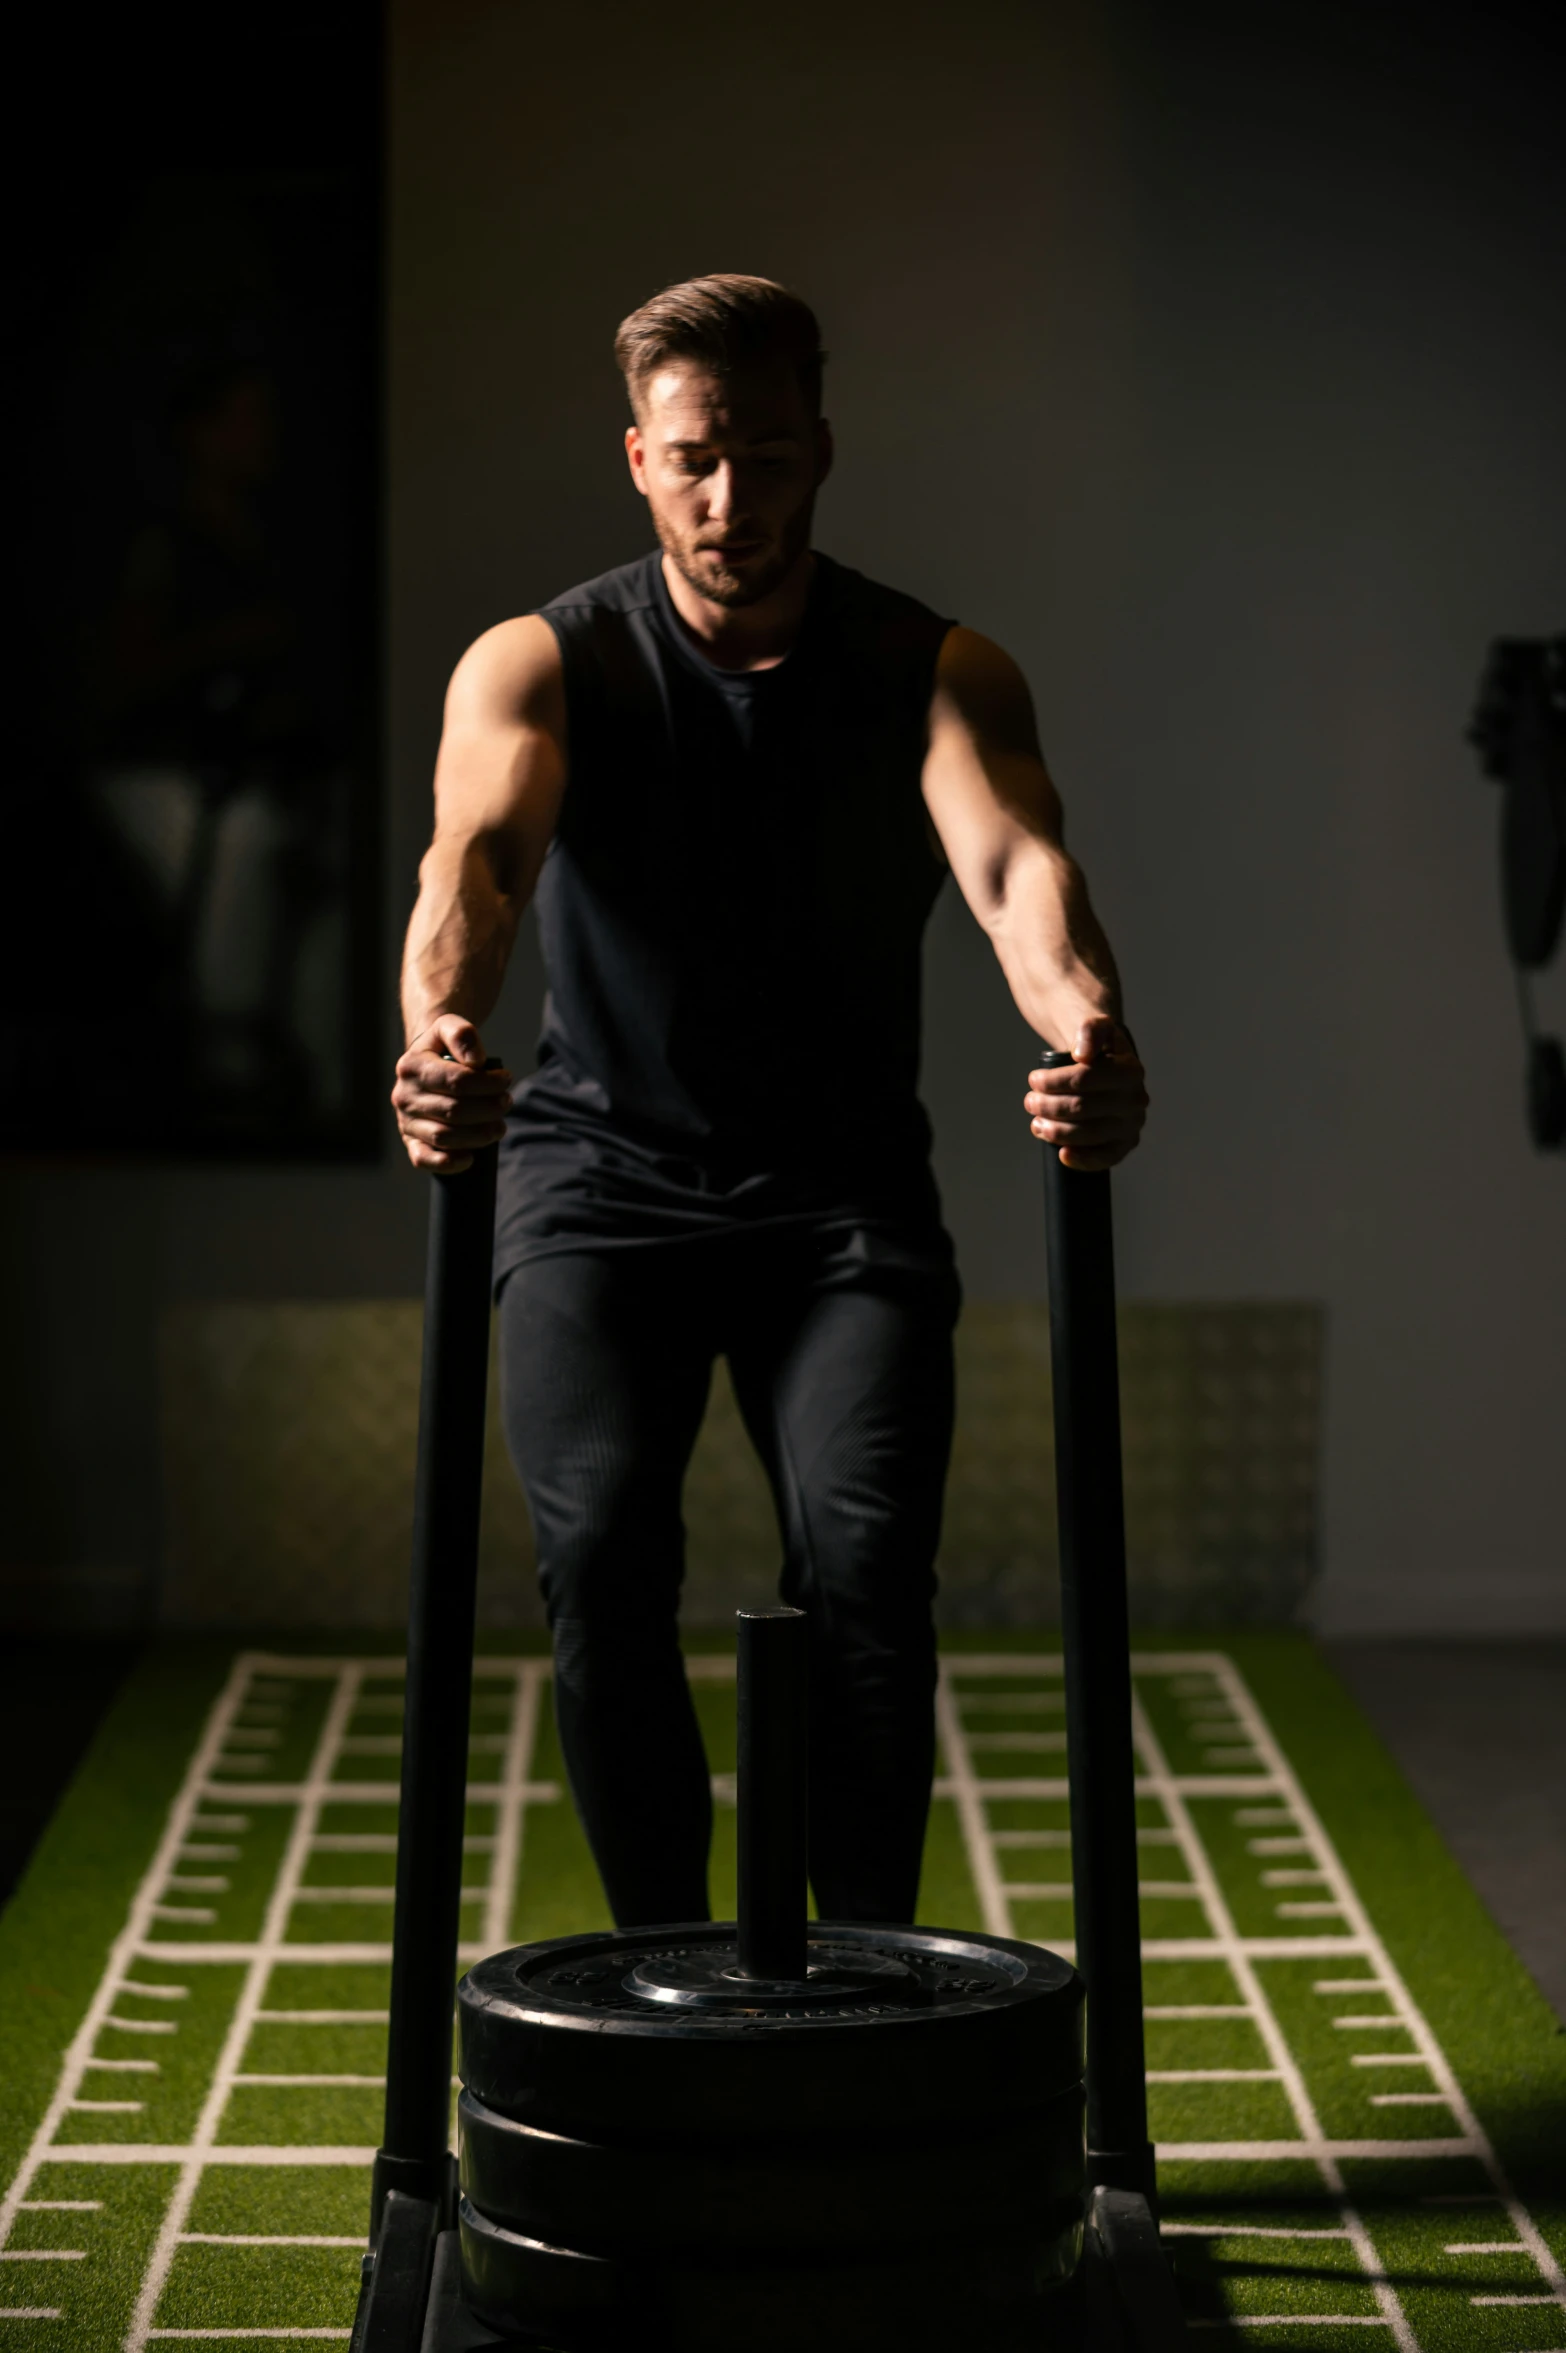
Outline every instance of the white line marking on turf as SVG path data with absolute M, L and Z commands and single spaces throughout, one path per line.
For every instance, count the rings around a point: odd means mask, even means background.
M 191 2140 L 192 2153 L 182 2167 L 147 2264 L 124 2343 L 125 2353 L 139 2353 L 146 2341 L 199 2185 L 205 2153 L 214 2143 L 264 1991 L 310 1849 L 322 1805 L 330 1800 L 329 1776 L 362 1682 L 363 1668 L 348 1664 L 340 1672 L 320 1729 L 311 1767 L 267 1906 L 262 1933 L 235 2006 Z
M 1150 2021 L 1194 2021 L 1241 2018 L 1247 2018 L 1252 2014 L 1245 2004 L 1166 2004 L 1144 2006 L 1144 2019 Z
M 186 2164 L 199 2154 L 204 2167 L 371 2167 L 376 2151 L 373 2146 L 218 2143 L 201 2152 L 189 2144 L 118 2143 L 59 2143 L 45 2152 L 45 2161 L 98 2165 Z M 1396 2144 L 1400 2150 L 1418 2144 Z
M 981 1784 L 986 1799 L 1067 1799 L 1069 1787 L 1066 1777 L 1014 1776 L 993 1777 L 986 1775 Z M 1185 1796 L 1224 1798 L 1247 1792 L 1273 1792 L 1270 1780 L 1229 1775 L 1180 1774 L 1172 1778 Z M 937 1777 L 931 1793 L 937 1798 L 956 1799 L 957 1793 L 956 1777 Z M 1134 1786 L 1136 1796 L 1156 1796 L 1157 1792 L 1144 1776 L 1137 1776 Z
M 41 2250 L 7 2249 L 0 2251 L 0 2262 L 67 2261 L 86 2260 L 86 2250 Z
M 74 2200 L 29 2199 L 20 2202 L 19 2211 L 58 2211 L 79 2212 L 100 2211 L 104 2202 L 100 2200 Z
M 353 2248 L 363 2251 L 366 2245 L 365 2236 L 314 2234 L 185 2232 L 181 2234 L 180 2244 L 231 2245 L 253 2247 L 276 2247 L 285 2246 Z
M 347 2073 L 245 2073 L 236 2073 L 231 2079 L 235 2087 L 299 2088 L 306 2087 L 364 2088 L 385 2087 L 385 2074 Z
M 332 1782 L 327 1794 L 330 1804 L 361 1804 L 396 1808 L 400 1787 L 394 1778 L 380 1782 Z M 292 1805 L 303 1801 L 306 1786 L 299 1782 L 278 1782 L 252 1788 L 245 1793 L 259 1805 Z M 502 1783 L 468 1781 L 467 1796 L 471 1803 L 498 1803 L 506 1793 Z M 529 1783 L 524 1793 L 527 1804 L 559 1802 L 562 1786 L 555 1782 Z
M 279 2010 L 263 2009 L 256 2012 L 256 2023 L 281 2023 L 295 2025 L 389 2024 L 390 2010 L 352 2009 L 309 2009 Z
M 1156 2141 L 1159 2160 L 1197 2165 L 1279 2165 L 1290 2158 L 1304 2158 L 1317 2165 L 1349 2158 L 1472 2158 L 1472 2147 L 1454 2133 L 1439 2141 L 1256 2141 Z
M 1133 1738 L 1154 1780 L 1168 1820 L 1179 1834 L 1187 1867 L 1204 1890 L 1207 1911 L 1240 1992 L 1251 2008 L 1266 2051 L 1279 2074 L 1301 2138 L 1319 2145 L 1325 2137 L 1303 2073 L 1292 2054 L 1251 1957 L 1243 1949 L 1234 1920 L 1181 1790 L 1176 1784 L 1145 1708 L 1133 1689 L 1132 1704 Z M 1322 2153 L 1315 2158 L 1325 2185 L 1338 2201 L 1340 2214 L 1369 2287 L 1401 2353 L 1419 2353 L 1416 2337 L 1358 2211 L 1348 2200 L 1342 2169 L 1335 2158 Z M 1275 1779 L 1282 1783 L 1287 1763 L 1253 1709 L 1256 1740 L 1257 1751 L 1267 1757 Z M 1241 1697 L 1250 1705 L 1231 1660 L 1215 1655 L 1214 1670 L 1227 1686 L 1239 1714 Z
M 402 1678 L 402 1661 L 315 1659 L 297 1663 L 250 1652 L 237 1656 L 212 1708 L 96 1994 L 65 2059 L 54 2097 L 0 2210 L 0 2239 L 29 2201 L 24 2194 L 42 2164 L 176 2165 L 181 2176 L 145 2277 L 126 2347 L 165 2337 L 309 2337 L 344 2342 L 348 2329 L 160 2329 L 150 2325 L 168 2265 L 194 2184 L 206 2167 L 369 2167 L 373 2146 L 219 2143 L 213 2138 L 266 1979 L 275 1963 L 385 1962 L 391 1949 L 384 1943 L 284 1941 L 281 1929 L 324 1804 L 396 1805 L 396 1784 L 333 1782 L 354 1696 L 366 1676 Z M 235 1759 L 234 1717 L 249 1710 L 255 1676 L 270 1669 L 336 1685 L 306 1779 L 285 1783 L 246 1783 L 244 1803 L 299 1807 L 261 1935 L 253 1940 L 175 1941 L 154 1932 L 177 1908 L 160 1902 L 180 1861 L 228 1860 L 191 1851 L 202 1833 L 247 1831 L 252 1815 L 212 1810 L 234 1795 L 220 1780 L 237 1762 L 255 1767 L 257 1758 Z M 139 1980 L 130 1971 L 136 1957 L 144 1963 L 240 1964 L 247 1978 L 198 2126 L 186 2143 L 98 2143 L 60 2138 L 100 2031 L 165 2034 L 177 2031 L 174 2021 L 112 2017 L 116 1999 L 171 2002 L 189 1999 L 191 1987 Z M 505 1781 L 468 1786 L 472 1802 L 493 1802 L 520 1822 L 526 1804 L 558 1802 L 559 1784 L 527 1782 L 528 1725 L 521 1724 L 522 1769 L 518 1770 L 517 1686 L 525 1679 L 536 1690 L 550 1670 L 546 1660 L 475 1663 L 480 1698 L 509 1705 L 511 1729 L 504 1737 L 480 1735 L 476 1746 L 506 1754 Z M 495 1854 L 503 1877 L 509 1838 L 497 1822 L 498 1837 L 467 1840 L 468 1851 Z M 318 2023 L 384 2023 L 384 2013 L 321 2014 Z M 494 1948 L 487 1942 L 462 1945 L 464 1963 Z M 478 1894 L 493 1909 L 494 1885 Z M 294 2013 L 282 2012 L 278 2023 L 300 2022 Z M 712 1662 L 731 1677 L 732 1661 Z
M 398 1801 L 395 1782 L 332 1782 L 321 1766 L 321 1743 L 307 1782 L 247 1783 L 243 1791 L 212 1786 L 214 1761 L 230 1748 L 218 1710 L 242 1697 L 243 1675 L 279 1672 L 294 1681 L 336 1679 L 351 1671 L 358 1679 L 401 1682 L 402 1661 L 348 1659 L 296 1661 L 251 1653 L 235 1661 L 229 1683 L 219 1698 L 174 1806 L 154 1863 L 166 1873 L 177 1860 L 219 1860 L 189 1853 L 190 1834 L 249 1828 L 251 1817 L 203 1810 L 214 1801 L 302 1805 L 315 1796 L 325 1803 L 374 1806 L 384 1815 Z M 190 1988 L 140 1986 L 123 1974 L 132 1955 L 183 1963 L 239 1962 L 253 1976 L 273 1962 L 328 1964 L 337 1961 L 385 1961 L 390 1949 L 384 1944 L 305 1942 L 287 1945 L 274 1935 L 244 1943 L 211 1939 L 185 1944 L 150 1938 L 151 1896 L 167 1884 L 150 1868 L 93 2006 L 102 2013 L 95 2021 L 86 2020 L 71 2050 L 84 2062 L 92 2055 L 88 2025 L 101 2026 L 121 1986 L 126 1998 L 187 1999 Z M 1214 1936 L 1147 1940 L 1143 1949 L 1148 1960 L 1209 1959 L 1231 1961 L 1236 1951 L 1246 1960 L 1350 1957 L 1372 1974 L 1316 1981 L 1321 1992 L 1373 1993 L 1396 2003 L 1395 2009 L 1369 2023 L 1395 2031 L 1408 2024 L 1412 2005 L 1385 1956 L 1355 1899 L 1353 1906 L 1333 1906 L 1344 1929 L 1263 1937 L 1235 1937 L 1232 1924 Z M 1232 1664 L 1223 1654 L 1163 1654 L 1136 1660 L 1136 1672 L 1174 1678 L 1180 1670 L 1196 1670 L 1204 1692 L 1215 1693 L 1221 1681 L 1253 1738 L 1242 1768 L 1224 1773 L 1170 1774 L 1166 1764 L 1156 1778 L 1138 1774 L 1138 1794 L 1164 1799 L 1171 1788 L 1182 1798 L 1288 1800 L 1303 1794 Z M 240 2165 L 369 2167 L 372 2148 L 226 2143 L 138 2144 L 47 2143 L 43 2134 L 28 2155 L 29 2178 L 40 2163 L 173 2164 L 181 2168 Z M 1354 2157 L 1447 2157 L 1476 2155 L 1472 2135 L 1462 2132 L 1437 2139 L 1329 2139 L 1321 2135 L 1270 2142 L 1169 2143 L 1159 2149 L 1162 2156 L 1241 2160 L 1314 2158 L 1318 2163 Z M 936 1793 L 960 1801 L 968 1795 L 977 1814 L 971 1847 L 988 1858 L 999 1910 L 1008 1911 L 985 1809 L 996 1798 L 1063 1799 L 1068 1792 L 1065 1778 L 979 1779 L 961 1721 L 943 1724 L 943 1734 L 956 1729 L 947 1751 L 951 1771 Z M 493 1783 L 469 1783 L 472 1802 L 515 1805 L 519 1826 L 527 1804 L 558 1802 L 561 1792 L 558 1783 L 518 1783 L 512 1763 L 516 1747 L 518 1686 L 525 1678 L 540 1686 L 550 1673 L 547 1660 L 476 1661 L 475 1679 L 490 1686 L 490 1708 L 512 1699 L 511 1726 L 503 1744 L 507 1759 L 502 1778 Z M 1011 1654 L 990 1658 L 970 1656 L 950 1661 L 958 1682 L 942 1688 L 952 1717 L 957 1713 L 951 1693 L 967 1697 L 974 1679 L 988 1674 L 1059 1676 L 1060 1660 Z M 1306 1833 L 1304 1852 L 1313 1853 L 1328 1843 L 1307 1801 L 1302 1810 L 1288 1804 L 1241 1805 L 1232 1811 L 1232 1820 Z M 349 2330 L 218 2329 L 189 2331 L 147 2328 L 145 2337 L 213 2337 L 306 2336 L 346 2340 Z M 687 1662 L 693 1681 L 731 1681 L 733 1660 L 714 1654 Z M 1453 2205 L 1517 2204 L 1511 2197 L 1479 2191 L 1442 2200 Z M 1017 1843 L 1070 1845 L 1068 1832 L 1015 1834 Z M 380 2022 L 380 2013 L 322 2013 L 320 2023 Z M 0 2212 L 6 2226 L 25 2200 L 18 2197 L 19 2177 Z M 1169 2005 L 1172 2011 L 1235 2011 L 1236 2005 Z M 1373 2321 L 1366 2316 L 1343 2316 L 1355 2325 L 1388 2325 L 1384 2314 Z M 1519 2228 L 1518 2247 L 1537 2259 L 1527 2229 Z M 990 1693 L 975 1695 L 1005 1701 L 1047 1695 Z M 494 1910 L 494 1870 L 486 1899 L 486 1930 Z M 307 2013 L 265 2013 L 283 2022 L 302 2022 Z M 1290 2316 L 1288 2321 L 1332 2322 L 1337 2316 Z M 164 2022 L 120 2020 L 118 2025 L 132 2030 Z M 464 1959 L 492 1949 L 493 1945 L 464 1947 Z M 1155 1832 L 1149 1843 L 1170 1843 L 1174 1832 Z M 1335 1854 L 1327 1847 L 1328 1862 L 1342 1875 Z M 986 1919 L 986 1926 L 1006 1934 L 1006 1926 Z M 470 1851 L 480 1851 L 491 1842 L 474 1840 Z M 1056 1939 L 1053 1948 L 1069 1953 L 1071 1946 Z M 1302 1851 L 1290 1838 L 1289 1853 Z M 63 2100 L 54 2121 L 64 2118 Z M 1461 2123 L 1464 2111 L 1452 2104 Z
M 1336 2240 L 1347 2241 L 1351 2235 L 1346 2228 L 1293 2228 L 1236 2223 L 1206 2224 L 1160 2221 L 1160 2236 L 1186 2236 L 1217 2239 Z
M 985 1932 L 1009 1938 L 1014 1933 L 1009 1906 L 995 1854 L 989 1840 L 984 1805 L 948 1669 L 943 1664 L 938 1677 L 936 1700 L 937 1735 L 948 1767 L 950 1793 L 954 1799 Z M 971 1670 L 972 1660 L 963 1662 Z
M 1253 2163 L 1304 2160 L 1327 2166 L 1343 2160 L 1457 2158 L 1472 2156 L 1471 2144 L 1460 2135 L 1440 2138 L 1289 2138 L 1245 2140 L 1157 2142 L 1156 2157 L 1172 2161 Z
M 398 1842 L 395 1833 L 334 1833 L 317 1835 L 311 1843 L 316 1852 L 395 1854 Z M 464 1837 L 462 1844 L 464 1853 L 492 1853 L 497 1843 L 493 1837 L 470 1835 Z
M 1278 2068 L 1217 2068 L 1147 2070 L 1146 2081 L 1150 2084 L 1176 2085 L 1209 2082 L 1274 2082 L 1282 2079 Z
M 377 1886 L 356 1885 L 344 1886 L 309 1885 L 296 1888 L 293 1901 L 297 1904 L 368 1904 L 388 1907 L 394 1903 L 395 1889 L 393 1885 Z M 485 1900 L 487 1890 L 483 1888 L 462 1887 L 459 1898 L 465 1903 Z
M 482 1934 L 490 1950 L 503 1950 L 509 1942 L 524 1843 L 526 1795 L 536 1739 L 545 1662 L 536 1659 L 522 1662 L 515 1677 L 501 1772 L 502 1794 L 496 1806 L 494 1847 Z
M 1493 2149 L 1435 2037 L 1374 1926 L 1294 1768 L 1278 1744 L 1231 1658 L 1220 1653 L 1222 1674 L 1250 1728 L 1258 1752 L 1268 1762 L 1338 1894 L 1343 1914 L 1362 1942 L 1371 1967 L 1399 2017 L 1426 2060 L 1446 2102 L 1556 2301 L 1566 2307 L 1566 2271 L 1509 2185 Z
M 57 2320 L 63 2317 L 61 2308 L 13 2307 L 0 2307 L 0 2320 Z
M 1294 2142 L 1160 2143 L 1159 2156 L 1246 2161 L 1308 2156 L 1342 2199 L 1340 2161 L 1355 2157 L 1479 2157 L 1495 2182 L 1529 2252 L 1554 2286 L 1562 2275 L 1552 2253 L 1508 2189 L 1446 2062 L 1370 1922 L 1316 1814 L 1231 1659 L 1226 1654 L 1162 1654 L 1133 1658 L 1134 1675 L 1198 1674 L 1203 1689 L 1224 1696 L 1250 1745 L 1234 1759 L 1263 1769 L 1210 1777 L 1172 1773 L 1155 1740 L 1142 1754 L 1155 1771 L 1136 1775 L 1137 1794 L 1157 1798 L 1191 1844 L 1201 1845 L 1185 1801 L 1198 1797 L 1277 1797 L 1282 1805 L 1241 1805 L 1231 1817 L 1244 1826 L 1275 1827 L 1302 1838 L 1333 1894 L 1331 1903 L 1276 1907 L 1284 1917 L 1341 1922 L 1343 1927 L 1272 1938 L 1241 1937 L 1221 1900 L 1210 1939 L 1144 1939 L 1145 1960 L 1212 1958 L 1228 1962 L 1253 2008 L 1262 1990 L 1253 1964 L 1263 1959 L 1352 1957 L 1364 1966 L 1355 1978 L 1317 1980 L 1318 1992 L 1374 1993 L 1389 1999 L 1389 2015 L 1376 2024 L 1406 2027 L 1444 2091 L 1460 2132 L 1435 2140 L 1328 2139 L 1315 2121 Z M 956 1804 L 985 1927 L 993 1934 L 1015 1933 L 985 1810 L 995 1799 L 1065 1799 L 1065 1780 L 1035 1778 L 979 1779 L 957 1703 L 978 1676 L 1059 1675 L 1060 1659 L 1016 1654 L 970 1654 L 943 1664 L 937 1716 L 948 1768 L 935 1790 Z M 1418 2353 L 1412 2331 L 1364 2227 L 1343 2199 L 1344 2211 L 1364 2273 L 1404 2353 Z M 1071 1958 L 1071 1948 L 1055 1938 L 1053 1948 Z M 1291 2069 L 1301 2094 L 1305 2088 L 1297 2068 Z M 1219 1894 L 1210 1870 L 1205 1881 Z
M 350 1963 L 382 1963 L 390 1960 L 390 1941 L 326 1940 L 303 1939 L 266 1948 L 258 1941 L 213 1940 L 203 1943 L 178 1943 L 146 1940 L 138 1949 L 144 1957 L 171 1962 L 250 1963 L 265 1950 L 273 1960 L 283 1962 Z M 465 1957 L 481 1957 L 479 1950 L 462 1949 Z
M 1463 2256 L 1509 2254 L 1524 2252 L 1519 2241 L 1511 2240 L 1447 2244 L 1443 2249 L 1445 2254 Z

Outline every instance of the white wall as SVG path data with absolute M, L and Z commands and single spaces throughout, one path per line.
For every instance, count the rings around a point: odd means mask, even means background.
M 1460 736 L 1487 638 L 1566 626 L 1566 348 L 1558 308 L 1560 230 L 1525 34 L 1489 52 L 1479 16 L 1430 23 L 1399 11 L 1096 10 L 1089 2 L 798 6 L 776 21 L 697 0 L 673 26 L 601 0 L 553 19 L 515 7 L 403 10 L 397 105 L 395 548 L 401 796 L 412 823 L 442 671 L 473 630 L 643 545 L 615 449 L 621 410 L 604 348 L 619 313 L 672 275 L 738 265 L 796 281 L 823 313 L 842 462 L 822 504 L 821 544 L 996 634 L 1028 665 L 1081 850 L 1121 956 L 1158 1103 L 1146 1153 L 1120 1183 L 1124 1287 L 1161 1297 L 1324 1297 L 1331 1322 L 1322 1623 L 1333 1628 L 1566 1626 L 1566 1545 L 1560 1539 L 1566 1164 L 1537 1158 L 1522 1134 L 1517 1033 L 1493 887 L 1495 804 Z M 1034 1166 L 1014 1108 L 1027 1045 L 961 907 L 944 905 L 931 937 L 928 1083 L 948 1200 L 974 1293 L 1031 1292 L 1040 1286 Z
M 995 634 L 1024 661 L 1153 1075 L 1157 1108 L 1146 1151 L 1119 1182 L 1123 1287 L 1143 1297 L 1326 1299 L 1330 1333 L 1323 1623 L 1333 1629 L 1566 1627 L 1566 1548 L 1560 1534 L 1566 1161 L 1537 1159 L 1521 1130 L 1517 1036 L 1493 884 L 1495 803 L 1460 737 L 1487 638 L 1566 627 L 1566 339 L 1559 321 L 1563 226 L 1552 76 L 1502 9 L 1429 10 L 1145 0 L 801 0 L 781 14 L 693 0 L 672 16 L 610 0 L 547 11 L 511 0 L 397 0 L 391 145 L 392 897 L 400 921 L 422 837 L 443 678 L 477 630 L 643 548 L 646 530 L 616 452 L 623 410 L 607 347 L 619 315 L 667 279 L 716 266 L 761 270 L 799 283 L 823 314 L 842 463 L 821 507 L 821 544 Z M 390 1294 L 417 1288 L 419 1191 L 390 1158 L 381 1171 L 14 1178 L 8 1188 L 23 1323 L 52 1351 L 34 1405 L 59 1475 L 27 1506 L 42 1551 L 89 1561 L 156 1544 L 149 1403 L 156 1308 L 167 1296 Z M 931 935 L 928 1081 L 948 1202 L 973 1294 L 1041 1288 L 1035 1162 L 1015 1106 L 1028 1043 L 961 908 L 943 904 Z M 537 969 L 523 954 L 499 1042 L 526 1054 Z

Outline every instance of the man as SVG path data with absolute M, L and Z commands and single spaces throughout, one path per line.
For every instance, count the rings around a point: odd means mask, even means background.
M 1023 1102 L 1034 1133 L 1072 1168 L 1109 1168 L 1134 1146 L 1146 1112 L 1142 1068 L 1121 1019 L 1113 961 L 1070 858 L 1021 673 L 989 641 L 811 551 L 813 501 L 833 462 L 814 315 L 771 281 L 723 275 L 668 288 L 623 323 L 615 346 L 633 407 L 626 452 L 662 549 L 489 631 L 461 659 L 449 689 L 435 788 L 435 829 L 406 946 L 406 1038 L 392 1101 L 413 1164 L 451 1172 L 502 1138 L 497 1264 L 506 1435 L 530 1504 L 555 1651 L 557 1720 L 574 1796 L 620 1925 L 708 1917 L 709 1775 L 677 1645 L 682 1481 L 720 1352 L 773 1490 L 785 1547 L 781 1593 L 808 1613 L 811 1656 L 810 1872 L 823 1917 L 912 1920 L 933 1765 L 933 1567 L 952 1424 L 951 1334 L 959 1296 L 917 1095 L 921 931 L 948 868 L 993 943 L 1018 1006 L 1039 1037 L 1076 1054 L 1072 1068 L 1031 1073 Z M 536 1076 L 485 1071 L 482 1037 L 522 912 L 536 889 L 550 988 Z

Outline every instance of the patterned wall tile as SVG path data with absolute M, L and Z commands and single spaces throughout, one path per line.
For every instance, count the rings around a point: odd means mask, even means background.
M 162 1613 L 168 1623 L 340 1627 L 395 1624 L 405 1608 L 421 1313 L 417 1301 L 188 1305 L 170 1312 L 162 1336 L 162 1412 L 168 1541 Z M 1143 1623 L 1281 1621 L 1292 1618 L 1315 1565 L 1322 1316 L 1313 1304 L 1130 1304 L 1120 1313 L 1128 1533 L 1134 1612 Z M 972 1303 L 959 1330 L 959 1412 L 941 1560 L 944 1617 L 951 1623 L 1048 1623 L 1058 1614 L 1047 1316 L 1040 1303 Z M 774 1589 L 780 1549 L 766 1482 L 743 1434 L 725 1369 L 720 1366 L 686 1489 L 688 1618 L 711 1623 Z M 492 1382 L 481 1553 L 480 1616 L 495 1628 L 539 1621 L 528 1517 L 502 1443 Z

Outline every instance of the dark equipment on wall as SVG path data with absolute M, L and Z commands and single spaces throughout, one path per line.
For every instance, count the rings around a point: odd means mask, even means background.
M 1468 738 L 1478 749 L 1484 773 L 1503 786 L 1501 837 L 1502 901 L 1508 948 L 1515 967 L 1527 1055 L 1527 1115 L 1530 1135 L 1541 1150 L 1566 1144 L 1566 1057 L 1559 1039 L 1539 1033 L 1534 1019 L 1530 975 L 1549 963 L 1559 942 L 1566 905 L 1566 635 L 1546 640 L 1499 639 L 1491 645 Z
M 375 2160 L 371 2237 L 350 2353 L 612 2353 L 633 2345 L 676 2353 L 920 2353 L 1166 2353 L 1185 2333 L 1157 2232 L 1143 2070 L 1133 1782 L 1108 1181 L 1046 1160 L 1078 1947 L 1091 1986 L 1083 2173 L 1083 1979 L 1041 1947 L 968 1932 L 806 1922 L 805 1617 L 790 1608 L 741 1613 L 738 1632 L 740 1920 L 573 1936 L 490 1956 L 458 1988 L 461 2172 L 447 2146 L 488 1320 L 494 1151 L 463 1175 L 433 1180 L 384 2146 Z

